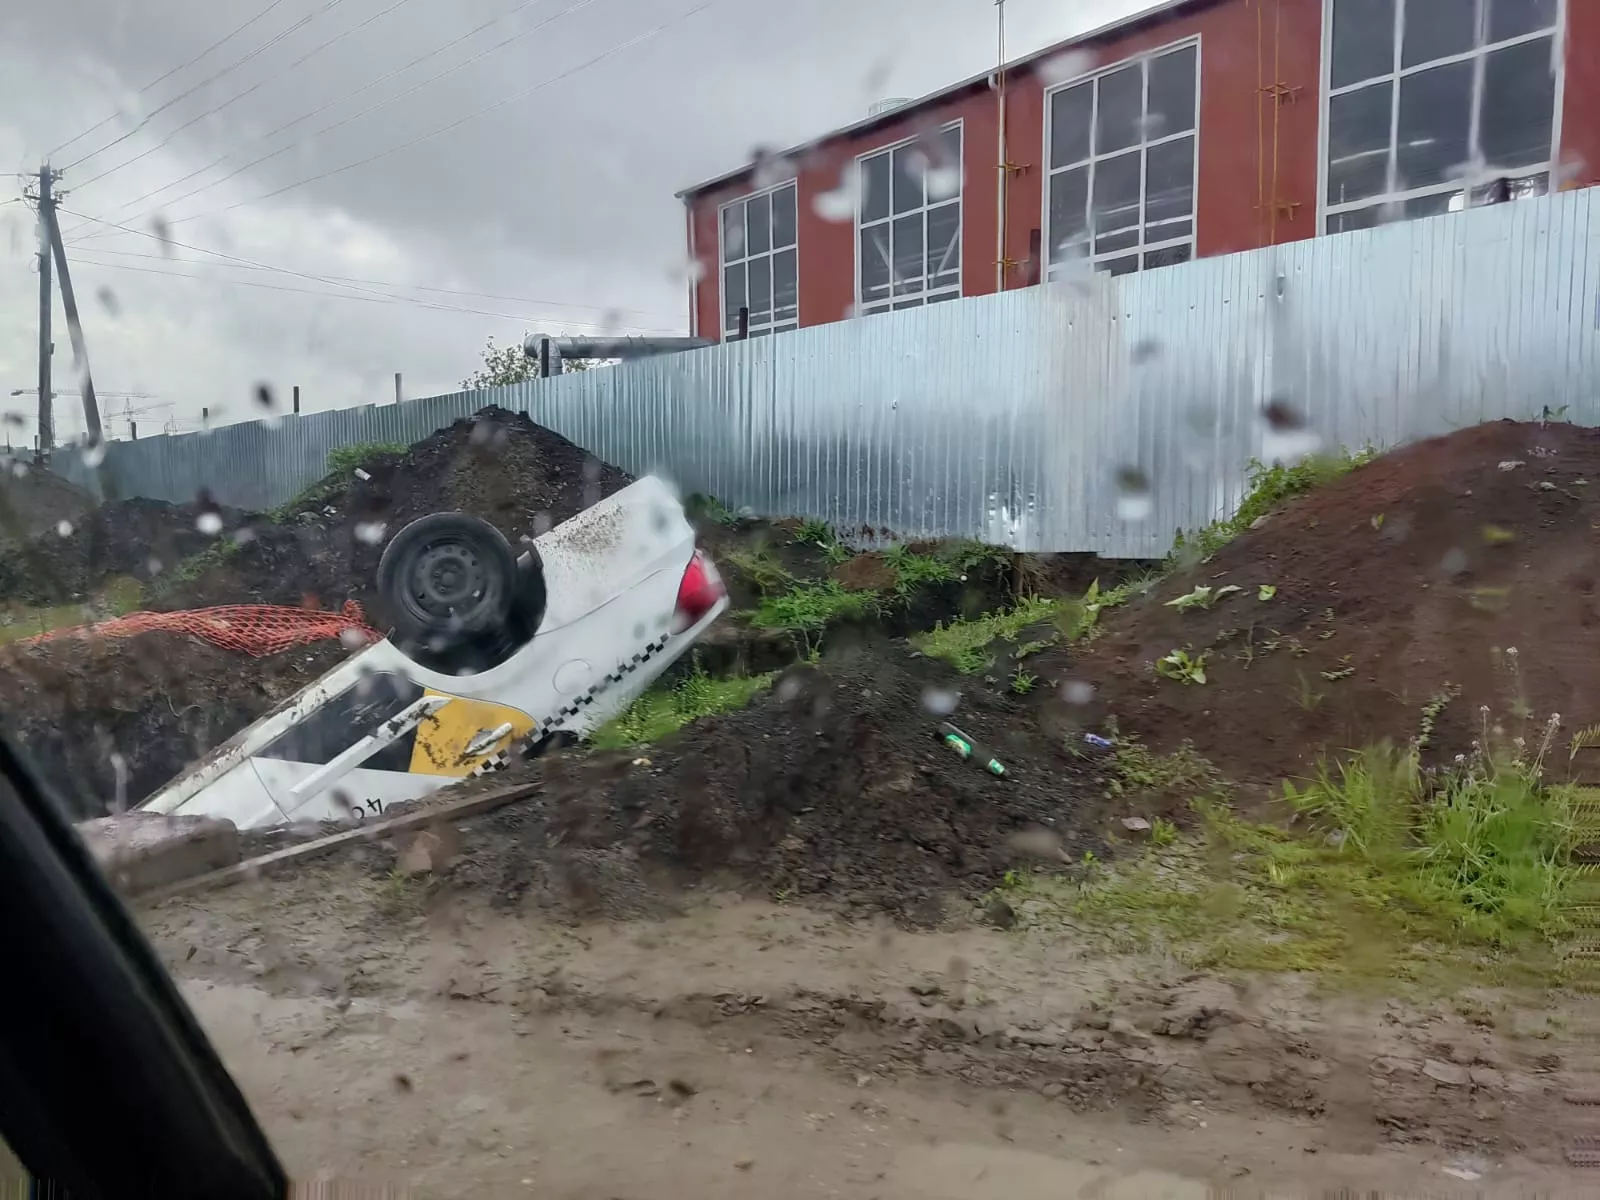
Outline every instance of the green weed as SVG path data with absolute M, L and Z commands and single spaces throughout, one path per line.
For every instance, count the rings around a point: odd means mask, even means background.
M 1268 465 L 1252 458 L 1248 468 L 1246 493 L 1238 509 L 1231 517 L 1214 522 L 1201 530 L 1178 534 L 1168 561 L 1169 567 L 1179 565 L 1182 561 L 1208 557 L 1246 530 L 1258 519 L 1272 513 L 1289 500 L 1330 482 L 1375 459 L 1379 452 L 1375 447 L 1369 446 L 1355 453 L 1344 450 L 1325 456 L 1313 456 L 1293 465 L 1278 464 Z
M 619 749 L 656 742 L 697 719 L 742 708 L 758 693 L 770 686 L 775 674 L 729 678 L 712 678 L 698 668 L 671 688 L 652 690 L 643 694 L 624 712 L 594 732 L 588 740 L 597 749 Z
M 817 519 L 807 519 L 802 521 L 793 539 L 797 543 L 808 543 L 823 548 L 833 544 L 837 541 L 833 531 L 827 522 Z
M 328 473 L 349 474 L 370 464 L 376 459 L 390 455 L 403 455 L 408 447 L 397 443 L 361 443 L 329 450 L 326 461 Z
M 833 621 L 844 619 L 864 619 L 876 612 L 880 602 L 875 594 L 848 590 L 834 579 L 799 583 L 786 591 L 764 597 L 751 617 L 752 624 L 758 627 L 807 634 L 820 632 Z
M 1201 755 L 1186 741 L 1170 754 L 1158 754 L 1136 739 L 1117 737 L 1112 757 L 1112 774 L 1108 786 L 1113 796 L 1153 796 L 1184 801 L 1220 794 L 1224 781 L 1211 763 Z
M 684 502 L 685 513 L 692 521 L 701 520 L 725 526 L 732 526 L 738 524 L 739 516 L 733 509 L 715 497 L 705 493 L 692 493 Z
M 1032 692 L 1037 685 L 1039 677 L 1034 674 L 1024 671 L 1019 667 L 1013 673 L 1010 680 L 1010 688 L 1013 693 L 1023 695 Z
M 785 591 L 795 585 L 795 579 L 777 556 L 769 547 L 763 545 L 748 549 L 739 549 L 728 551 L 725 556 L 729 564 L 749 580 L 762 594 L 767 595 Z
M 938 623 L 933 630 L 913 638 L 913 645 L 925 655 L 946 661 L 964 674 L 979 674 L 992 663 L 994 656 L 989 649 L 996 641 L 1016 642 L 1023 630 L 1040 623 L 1057 621 L 1063 612 L 1062 602 L 1053 599 L 1034 597 L 1020 600 L 1014 607 L 971 620 L 960 620 L 949 623 Z

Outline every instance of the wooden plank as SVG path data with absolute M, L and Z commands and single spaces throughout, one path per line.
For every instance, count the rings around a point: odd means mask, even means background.
M 222 887 L 259 875 L 266 870 L 283 864 L 311 859 L 359 842 L 368 842 L 441 822 L 455 822 L 475 817 L 536 794 L 541 789 L 538 781 L 513 784 L 444 804 L 420 808 L 308 842 L 275 851 L 140 894 L 137 898 L 140 903 L 149 903 L 175 896 Z

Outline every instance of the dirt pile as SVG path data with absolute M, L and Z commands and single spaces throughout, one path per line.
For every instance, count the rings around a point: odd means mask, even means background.
M 348 654 L 340 642 L 332 641 L 265 658 L 247 658 L 183 635 L 152 633 L 123 641 L 66 638 L 34 646 L 10 646 L 0 656 L 7 729 L 27 751 L 42 774 L 76 816 L 98 816 L 118 803 L 136 803 Z
M 0 472 L 0 499 L 7 511 L 0 514 L 0 546 L 14 545 L 13 520 L 25 538 L 54 531 L 61 520 L 75 522 L 94 505 L 94 497 L 62 478 L 18 459 L 7 457 Z
M 1147 598 L 1103 616 L 1104 635 L 1085 649 L 1050 665 L 1049 671 L 1093 683 L 1097 707 L 1155 746 L 1188 740 L 1237 780 L 1269 782 L 1308 771 L 1321 753 L 1425 735 L 1429 754 L 1448 756 L 1467 751 L 1484 730 L 1483 706 L 1491 727 L 1535 740 L 1548 716 L 1559 712 L 1565 733 L 1600 722 L 1600 682 L 1595 651 L 1600 642 L 1600 572 L 1595 539 L 1600 523 L 1600 430 L 1505 421 L 1399 449 L 1302 498 L 1219 550 L 1210 561 L 1168 578 Z M 1203 663 L 1204 683 L 1162 677 L 1154 665 L 1175 650 Z M 1219 589 L 1211 607 L 1172 608 L 1170 602 L 1202 586 Z
M 486 518 L 513 540 L 535 536 L 627 485 L 631 477 L 591 457 L 570 441 L 533 423 L 527 416 L 492 407 L 440 431 L 402 452 L 369 456 L 359 468 L 334 472 L 277 513 L 251 521 L 201 572 L 161 590 L 155 607 L 172 610 L 228 603 L 303 604 L 334 609 L 350 598 L 371 608 L 376 570 L 386 536 L 415 518 L 438 511 L 458 510 Z
M 80 599 L 115 578 L 131 578 L 147 584 L 193 556 L 206 552 L 244 522 L 246 514 L 209 504 L 192 503 L 177 505 L 157 500 L 137 498 L 98 507 L 74 518 L 67 518 L 29 541 L 26 548 L 11 549 L 0 560 L 0 600 L 30 605 L 54 605 Z
M 459 872 L 510 900 L 531 891 L 542 902 L 623 916 L 658 904 L 657 876 L 688 880 L 725 873 L 783 896 L 820 896 L 920 923 L 937 922 L 954 895 L 970 900 L 1000 882 L 1005 872 L 1033 855 L 1065 866 L 1101 844 L 1093 831 L 1104 817 L 1102 784 L 1091 761 L 1068 754 L 1066 737 L 1010 699 L 973 689 L 949 717 L 1003 763 L 1008 774 L 998 779 L 939 742 L 940 712 L 958 700 L 943 670 L 885 647 L 887 654 L 859 653 L 833 667 L 796 667 L 746 709 L 696 723 L 666 741 L 634 753 L 556 756 L 543 764 L 544 793 L 495 817 Z

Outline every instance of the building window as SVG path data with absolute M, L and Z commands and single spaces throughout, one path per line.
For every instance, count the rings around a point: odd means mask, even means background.
M 722 268 L 723 336 L 738 336 L 741 309 L 748 307 L 748 335 L 752 337 L 793 330 L 798 327 L 798 280 L 796 183 L 789 182 L 763 192 L 728 203 L 720 210 L 720 252 Z
M 1539 194 L 1548 191 L 1555 141 L 1562 0 L 1327 0 L 1329 35 L 1324 211 L 1325 230 L 1330 233 L 1372 226 L 1382 221 L 1427 216 L 1479 203 L 1491 192 L 1494 199 Z M 1484 186 L 1469 186 L 1468 176 L 1477 176 Z
M 1199 44 L 1190 41 L 1111 68 L 1047 92 L 1046 155 L 1048 170 L 1044 237 L 1053 270 L 1068 260 L 1089 258 L 1095 267 L 1117 275 L 1189 261 L 1195 250 Z
M 857 311 L 863 314 L 915 307 L 961 296 L 962 128 L 959 121 L 925 137 L 863 156 L 859 161 L 861 193 L 857 217 Z

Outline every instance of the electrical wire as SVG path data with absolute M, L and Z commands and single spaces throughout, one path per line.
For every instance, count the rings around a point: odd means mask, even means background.
M 192 58 L 172 68 L 140 89 L 137 94 L 142 96 L 172 76 L 201 60 L 281 5 L 285 0 L 273 0 L 266 7 Z M 113 114 L 55 147 L 45 156 L 47 161 L 62 150 L 115 120 L 120 113 Z
M 195 84 L 183 92 L 158 106 L 139 120 L 134 126 L 107 144 L 78 158 L 61 170 L 69 170 L 125 141 L 148 125 L 154 117 L 206 86 L 248 62 L 307 24 L 345 1 L 343 0 L 327 0 L 323 5 L 232 63 Z
M 539 83 L 472 111 L 452 122 L 373 155 L 317 174 L 226 207 L 222 212 L 228 212 L 273 198 L 299 188 L 381 160 L 443 135 L 481 116 L 523 99 L 555 83 L 561 82 L 602 61 L 646 41 L 717 4 L 721 0 L 704 0 L 695 7 L 649 29 Z M 186 221 L 198 219 L 206 213 L 180 219 Z
M 442 312 L 495 318 L 533 324 L 552 318 L 437 304 L 400 296 L 337 293 L 256 281 L 229 279 L 122 263 L 99 262 L 79 255 L 74 264 L 86 267 L 130 271 L 229 286 L 247 287 L 312 296 L 320 298 L 421 307 Z M 620 327 L 585 321 L 562 319 L 559 324 L 593 329 L 619 336 L 632 332 L 660 332 L 647 327 Z
M 414 290 L 438 294 L 509 302 L 556 308 L 574 308 L 606 314 L 625 314 L 662 319 L 673 319 L 654 311 L 533 298 L 516 295 L 489 293 L 364 278 L 327 275 L 326 279 L 343 283 L 365 284 L 373 287 Z M 69 249 L 85 249 L 95 254 L 137 258 L 168 263 L 173 261 L 169 255 L 153 254 L 69 242 Z M 255 270 L 282 273 L 281 267 L 196 262 L 192 265 L 230 266 L 238 270 Z M 157 234 L 144 233 L 153 240 L 160 240 Z
M 466 60 L 431 76 L 401 93 L 318 129 L 306 136 L 247 162 L 217 179 L 163 202 L 163 206 L 169 208 L 232 179 L 250 169 L 390 105 L 439 80 L 588 5 L 594 0 L 581 0 L 536 25 L 505 38 Z M 520 4 L 457 38 L 420 56 L 401 66 L 264 134 L 259 140 L 264 142 L 436 56 L 524 9 L 546 2 L 542 0 L 524 0 Z M 232 155 L 223 155 L 206 166 L 119 206 L 118 211 L 138 204 L 161 192 L 185 182 L 226 161 Z M 140 216 L 152 215 L 153 210 Z
M 267 78 L 259 81 L 228 99 L 197 115 L 176 128 L 160 141 L 150 146 L 133 157 L 74 185 L 74 190 L 80 190 L 145 158 L 168 145 L 181 133 L 196 124 L 211 117 L 270 83 L 275 82 L 310 59 L 343 39 L 356 33 L 407 4 L 413 0 L 395 0 L 389 6 L 369 16 L 351 28 L 344 30 L 320 43 L 298 59 Z

